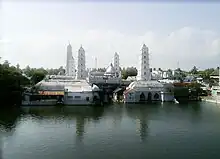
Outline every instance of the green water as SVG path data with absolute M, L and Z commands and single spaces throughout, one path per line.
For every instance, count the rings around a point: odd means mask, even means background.
M 103 108 L 81 107 L 72 107 L 58 108 L 50 107 L 24 108 L 21 110 L 2 110 L 0 114 L 0 147 L 1 145 L 0 156 L 1 159 L 104 159 L 124 159 L 154 159 L 158 158 L 165 159 L 177 158 L 188 159 L 201 159 L 220 158 L 220 106 L 209 103 L 193 103 L 182 105 L 171 104 L 133 105 L 114 105 Z

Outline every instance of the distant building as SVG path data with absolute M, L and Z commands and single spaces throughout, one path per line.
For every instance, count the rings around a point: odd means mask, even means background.
M 141 50 L 140 64 L 140 68 L 138 72 L 138 79 L 140 80 L 144 80 L 149 81 L 151 78 L 151 74 L 149 64 L 149 51 L 148 47 L 144 44 Z
M 120 78 L 121 76 L 120 63 L 119 58 L 119 54 L 116 52 L 115 51 L 114 58 L 114 65 L 115 71 Z
M 121 78 L 117 76 L 119 75 L 117 74 L 116 70 L 112 64 L 112 63 L 107 67 L 105 72 L 94 71 L 90 71 L 89 74 L 89 83 L 102 83 L 115 84 L 119 84 L 121 82 Z
M 82 46 L 81 46 L 79 50 L 78 51 L 78 58 L 77 73 L 77 79 L 86 79 L 86 66 L 85 62 L 86 64 L 85 60 L 86 62 L 85 55 L 85 51 Z
M 75 69 L 75 63 L 74 59 L 72 55 L 72 46 L 69 44 L 67 47 L 67 53 L 66 68 L 66 75 L 69 76 L 73 76 L 75 79 L 76 74 L 74 73 L 76 72 Z

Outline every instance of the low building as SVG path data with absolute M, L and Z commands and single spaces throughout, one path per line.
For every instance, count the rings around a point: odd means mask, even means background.
M 79 81 L 75 81 L 70 85 L 65 86 L 64 89 L 65 94 L 64 97 L 64 105 L 88 105 L 92 103 L 93 101 L 94 94 L 93 91 L 93 87 L 88 84 L 85 80 L 77 80 Z
M 97 99 L 98 98 L 97 87 L 92 86 L 85 80 L 76 80 L 69 76 L 47 76 L 45 79 L 38 83 L 32 88 L 32 92 L 25 92 L 24 97 L 23 105 L 54 105 L 58 103 L 61 103 L 65 105 L 89 105 L 93 104 L 93 100 L 95 95 Z
M 173 85 L 171 84 L 163 84 L 157 81 L 134 81 L 128 86 L 124 92 L 124 102 L 127 103 L 136 103 L 149 101 L 172 101 L 174 100 Z

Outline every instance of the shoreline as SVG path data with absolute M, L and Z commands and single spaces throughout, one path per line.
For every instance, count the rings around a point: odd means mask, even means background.
M 202 98 L 202 101 L 206 102 L 217 103 L 215 104 L 220 104 L 220 100 L 215 99 L 211 98 Z

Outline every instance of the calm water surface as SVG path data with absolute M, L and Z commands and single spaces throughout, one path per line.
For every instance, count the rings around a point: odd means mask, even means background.
M 0 114 L 0 158 L 3 159 L 104 159 L 114 159 L 118 158 L 123 159 L 152 159 L 159 158 L 168 159 L 172 158 L 193 159 L 197 159 L 220 158 L 220 106 L 208 103 L 193 103 L 184 105 L 167 104 L 137 105 L 114 105 L 103 108 L 81 107 L 67 107 L 63 108 L 49 107 L 25 108 L 21 110 L 2 110 Z

